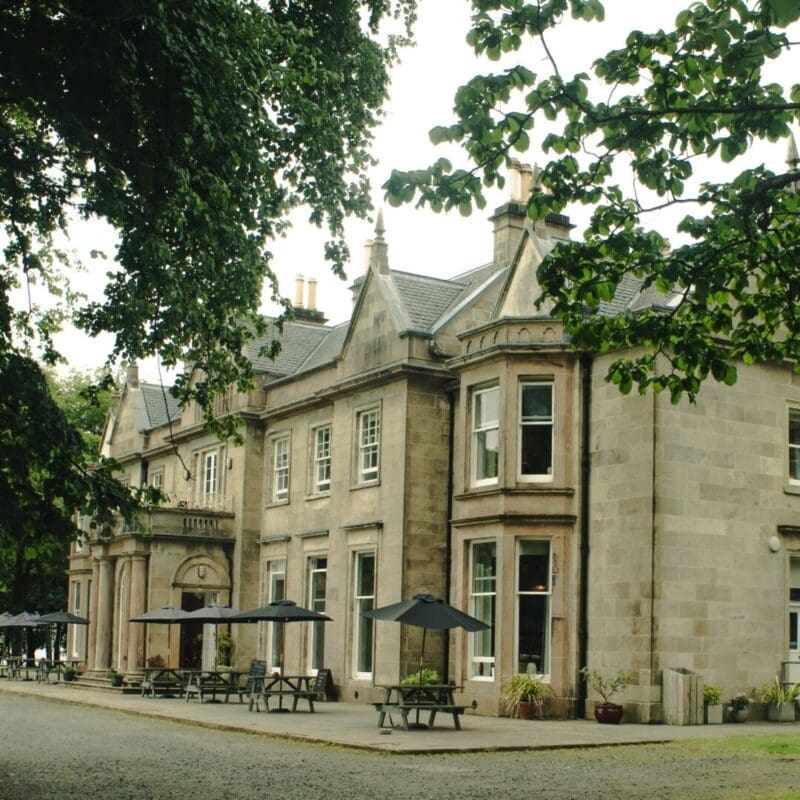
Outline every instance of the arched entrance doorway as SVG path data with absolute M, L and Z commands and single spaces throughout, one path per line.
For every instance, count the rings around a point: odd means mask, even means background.
M 205 555 L 190 557 L 183 561 L 176 571 L 173 580 L 173 594 L 176 605 L 187 611 L 193 611 L 208 605 L 212 602 L 229 603 L 230 589 L 226 565 L 221 559 Z M 180 629 L 179 667 L 191 669 L 213 669 L 215 661 L 216 639 L 216 630 L 214 626 L 200 623 L 182 623 Z

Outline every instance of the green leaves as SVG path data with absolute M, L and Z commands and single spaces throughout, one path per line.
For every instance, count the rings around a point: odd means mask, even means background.
M 670 30 L 631 30 L 624 47 L 595 60 L 592 79 L 584 72 L 570 77 L 559 72 L 559 53 L 549 49 L 547 32 L 564 24 L 567 12 L 576 20 L 602 21 L 602 4 L 580 0 L 527 3 L 516 0 L 481 0 L 472 4 L 476 12 L 469 42 L 477 51 L 498 53 L 510 43 L 540 68 L 537 75 L 518 67 L 500 74 L 475 76 L 456 96 L 457 123 L 436 135 L 437 140 L 460 143 L 480 180 L 460 168 L 418 180 L 413 173 L 395 174 L 387 189 L 398 200 L 441 207 L 450 202 L 465 212 L 484 186 L 499 185 L 504 167 L 519 153 L 539 147 L 549 159 L 539 174 L 539 188 L 528 201 L 528 217 L 534 221 L 581 204 L 591 213 L 584 240 L 555 248 L 538 269 L 538 279 L 551 312 L 562 319 L 575 347 L 620 354 L 607 375 L 623 391 L 668 391 L 673 402 L 694 397 L 708 377 L 730 386 L 737 380 L 737 363 L 800 361 L 800 244 L 800 205 L 798 172 L 771 173 L 761 168 L 741 169 L 732 181 L 698 184 L 697 176 L 714 176 L 721 162 L 737 164 L 755 139 L 780 142 L 800 121 L 800 85 L 783 86 L 763 79 L 765 67 L 781 60 L 791 47 L 785 26 L 800 19 L 800 4 L 792 0 L 765 0 L 749 5 L 737 0 L 709 0 L 687 4 Z M 669 206 L 682 208 L 682 221 L 670 232 L 666 215 L 653 216 Z M 639 296 L 644 300 L 623 308 L 611 300 Z M 670 251 L 667 238 L 682 243 Z M 548 123 L 538 140 L 535 135 L 542 123 Z
M 38 348 L 50 364 L 60 360 L 51 340 L 64 314 L 73 314 L 75 297 L 64 286 L 59 268 L 70 263 L 52 242 L 67 226 L 68 213 L 106 219 L 116 230 L 120 241 L 101 300 L 79 308 L 74 320 L 89 336 L 112 333 L 114 342 L 109 358 L 131 361 L 156 354 L 166 366 L 188 365 L 176 382 L 182 401 L 197 400 L 211 425 L 213 397 L 232 385 L 248 389 L 254 376 L 244 345 L 264 331 L 258 312 L 265 281 L 275 299 L 281 299 L 270 266 L 270 242 L 285 229 L 290 210 L 304 205 L 312 222 L 330 232 L 324 253 L 337 273 L 349 257 L 343 234 L 345 218 L 370 211 L 370 191 L 363 174 L 372 162 L 369 146 L 388 84 L 388 70 L 407 36 L 379 36 L 378 25 L 387 15 L 413 21 L 415 0 L 319 3 L 308 0 L 266 4 L 245 0 L 209 0 L 83 4 L 21 0 L 0 5 L 2 100 L 0 104 L 0 214 L 4 247 L 0 275 L 0 402 L 0 441 L 7 457 L 0 480 L 10 536 L 37 524 L 62 538 L 74 531 L 69 514 L 85 501 L 100 530 L 108 529 L 115 512 L 133 515 L 138 500 L 113 479 L 113 464 L 101 463 L 90 472 L 78 428 L 57 412 L 29 354 Z M 49 286 L 59 302 L 54 312 L 14 306 L 11 291 L 30 281 Z M 34 411 L 42 420 L 41 434 L 29 449 L 25 427 Z M 229 435 L 233 421 L 228 418 L 216 428 Z M 442 176 L 451 166 L 444 163 L 433 174 Z

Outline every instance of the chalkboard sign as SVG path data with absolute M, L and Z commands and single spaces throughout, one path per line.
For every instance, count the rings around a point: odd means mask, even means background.
M 316 678 L 313 687 L 314 694 L 320 699 L 332 700 L 336 700 L 336 692 L 332 677 L 332 673 L 330 669 L 322 668 L 317 671 Z
M 263 685 L 266 672 L 266 661 L 262 660 L 252 660 L 247 679 L 247 685 L 246 690 L 248 694 L 258 693 L 263 690 Z

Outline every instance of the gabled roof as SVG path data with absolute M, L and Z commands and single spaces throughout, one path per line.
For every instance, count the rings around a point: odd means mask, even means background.
M 405 306 L 413 331 L 429 332 L 437 320 L 453 305 L 469 286 L 469 284 L 392 270 L 391 275 L 400 297 Z

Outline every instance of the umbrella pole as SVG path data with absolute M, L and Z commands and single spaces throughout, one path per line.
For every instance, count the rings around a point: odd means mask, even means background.
M 425 640 L 426 636 L 427 628 L 423 628 L 423 632 L 422 643 L 419 666 L 419 684 L 422 685 L 422 672 L 424 660 Z

